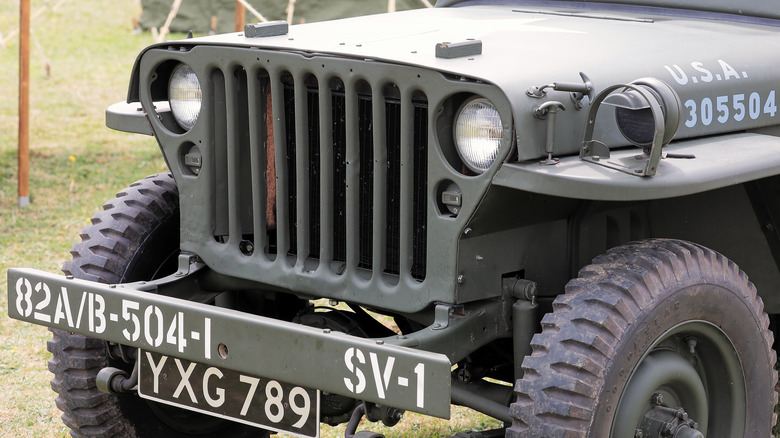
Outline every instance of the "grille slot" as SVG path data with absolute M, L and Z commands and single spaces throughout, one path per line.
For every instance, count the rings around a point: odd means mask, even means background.
M 342 79 L 292 72 L 283 69 L 270 71 L 239 68 L 229 72 L 217 70 L 211 75 L 212 99 L 215 109 L 213 119 L 215 179 L 214 237 L 219 243 L 240 248 L 244 254 L 274 260 L 283 258 L 292 266 L 303 267 L 307 270 L 328 269 L 338 274 L 350 275 L 371 270 L 373 275 L 389 274 L 423 281 L 426 275 L 427 167 L 428 114 L 427 101 L 423 92 L 403 93 L 393 84 L 362 80 L 345 83 Z

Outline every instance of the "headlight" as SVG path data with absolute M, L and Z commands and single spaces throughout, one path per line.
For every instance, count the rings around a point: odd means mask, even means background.
M 200 84 L 198 79 L 192 68 L 185 64 L 181 64 L 174 69 L 170 79 L 168 92 L 171 110 L 174 117 L 181 127 L 187 130 L 191 129 L 194 125 L 199 115 L 201 107 L 202 95 Z
M 661 146 L 666 146 L 673 138 L 680 124 L 681 106 L 679 96 L 669 85 L 662 81 L 654 78 L 645 78 L 634 81 L 622 91 L 611 94 L 603 100 L 603 104 L 614 106 L 617 125 L 621 133 L 629 142 L 638 147 L 643 148 L 650 147 L 653 143 L 656 129 L 655 122 L 655 116 L 648 100 L 637 89 L 642 89 L 648 92 L 660 107 L 663 121 L 664 135 Z
M 500 147 L 503 130 L 501 118 L 495 106 L 486 99 L 482 98 L 474 98 L 465 102 L 457 113 L 454 136 L 459 156 L 468 168 L 477 173 L 483 173 L 493 164 L 497 157 Z

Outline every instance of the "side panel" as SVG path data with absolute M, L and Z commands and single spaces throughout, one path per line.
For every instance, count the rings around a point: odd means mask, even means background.
M 780 238 L 777 232 L 780 215 L 780 178 L 774 177 L 697 194 L 649 201 L 631 202 L 586 201 L 533 194 L 496 187 L 490 189 L 474 220 L 468 225 L 473 231 L 460 240 L 457 266 L 464 279 L 457 292 L 460 301 L 476 298 L 483 290 L 501 287 L 501 276 L 516 275 L 537 282 L 540 296 L 552 296 L 563 293 L 566 282 L 593 259 L 610 248 L 632 241 L 653 237 L 679 239 L 699 243 L 723 254 L 737 263 L 757 287 L 768 313 L 780 313 L 779 272 Z
M 772 197 L 765 200 L 750 199 L 759 195 L 750 183 L 692 196 L 650 202 L 649 209 L 653 235 L 689 240 L 706 246 L 723 254 L 738 264 L 756 286 L 764 302 L 766 313 L 780 313 L 780 296 L 778 288 L 780 284 L 780 273 L 772 249 L 778 242 L 776 227 L 766 215 L 756 215 L 768 206 L 778 205 L 780 201 L 777 191 L 777 178 L 759 180 L 760 184 L 774 187 L 774 193 L 765 192 Z

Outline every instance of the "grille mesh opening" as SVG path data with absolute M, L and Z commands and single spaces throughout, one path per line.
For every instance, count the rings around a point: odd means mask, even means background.
M 214 111 L 215 159 L 216 169 L 215 239 L 225 243 L 251 243 L 255 250 L 272 259 L 282 254 L 294 260 L 325 261 L 340 275 L 347 263 L 354 263 L 353 267 L 394 275 L 409 276 L 421 282 L 426 277 L 426 260 L 428 103 L 423 92 L 416 92 L 413 98 L 405 98 L 396 85 L 370 83 L 364 80 L 348 86 L 339 78 L 319 78 L 311 74 L 258 72 L 249 83 L 246 71 L 239 67 L 228 80 L 221 71 L 215 71 L 211 80 L 213 107 L 226 109 Z

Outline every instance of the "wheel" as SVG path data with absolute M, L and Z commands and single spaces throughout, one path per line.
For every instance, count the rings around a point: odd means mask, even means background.
M 63 413 L 62 418 L 74 437 L 172 437 L 195 436 L 201 437 L 268 436 L 267 432 L 228 421 L 143 400 L 135 395 L 112 396 L 98 391 L 95 385 L 95 378 L 99 370 L 107 366 L 131 370 L 133 365 L 110 357 L 105 341 L 52 329 L 53 336 L 47 347 L 53 356 L 49 362 L 49 369 L 55 375 L 50 385 L 57 393 L 56 404 Z M 104 210 L 93 217 L 90 224 L 81 234 L 82 241 L 74 245 L 71 251 L 73 259 L 64 264 L 62 271 L 77 278 L 111 284 L 155 279 L 176 271 L 179 248 L 179 221 L 178 192 L 171 174 L 158 174 L 134 183 L 104 205 Z
M 753 285 L 734 263 L 712 250 L 687 242 L 659 239 L 633 243 L 609 251 L 581 270 L 578 278 L 569 281 L 565 294 L 554 299 L 553 311 L 543 317 L 541 333 L 532 338 L 533 353 L 523 361 L 524 376 L 515 383 L 517 400 L 511 407 L 513 422 L 507 437 L 659 437 L 698 438 L 769 437 L 777 416 L 772 411 L 777 402 L 776 354 L 772 349 L 773 337 L 768 328 L 769 320 Z

